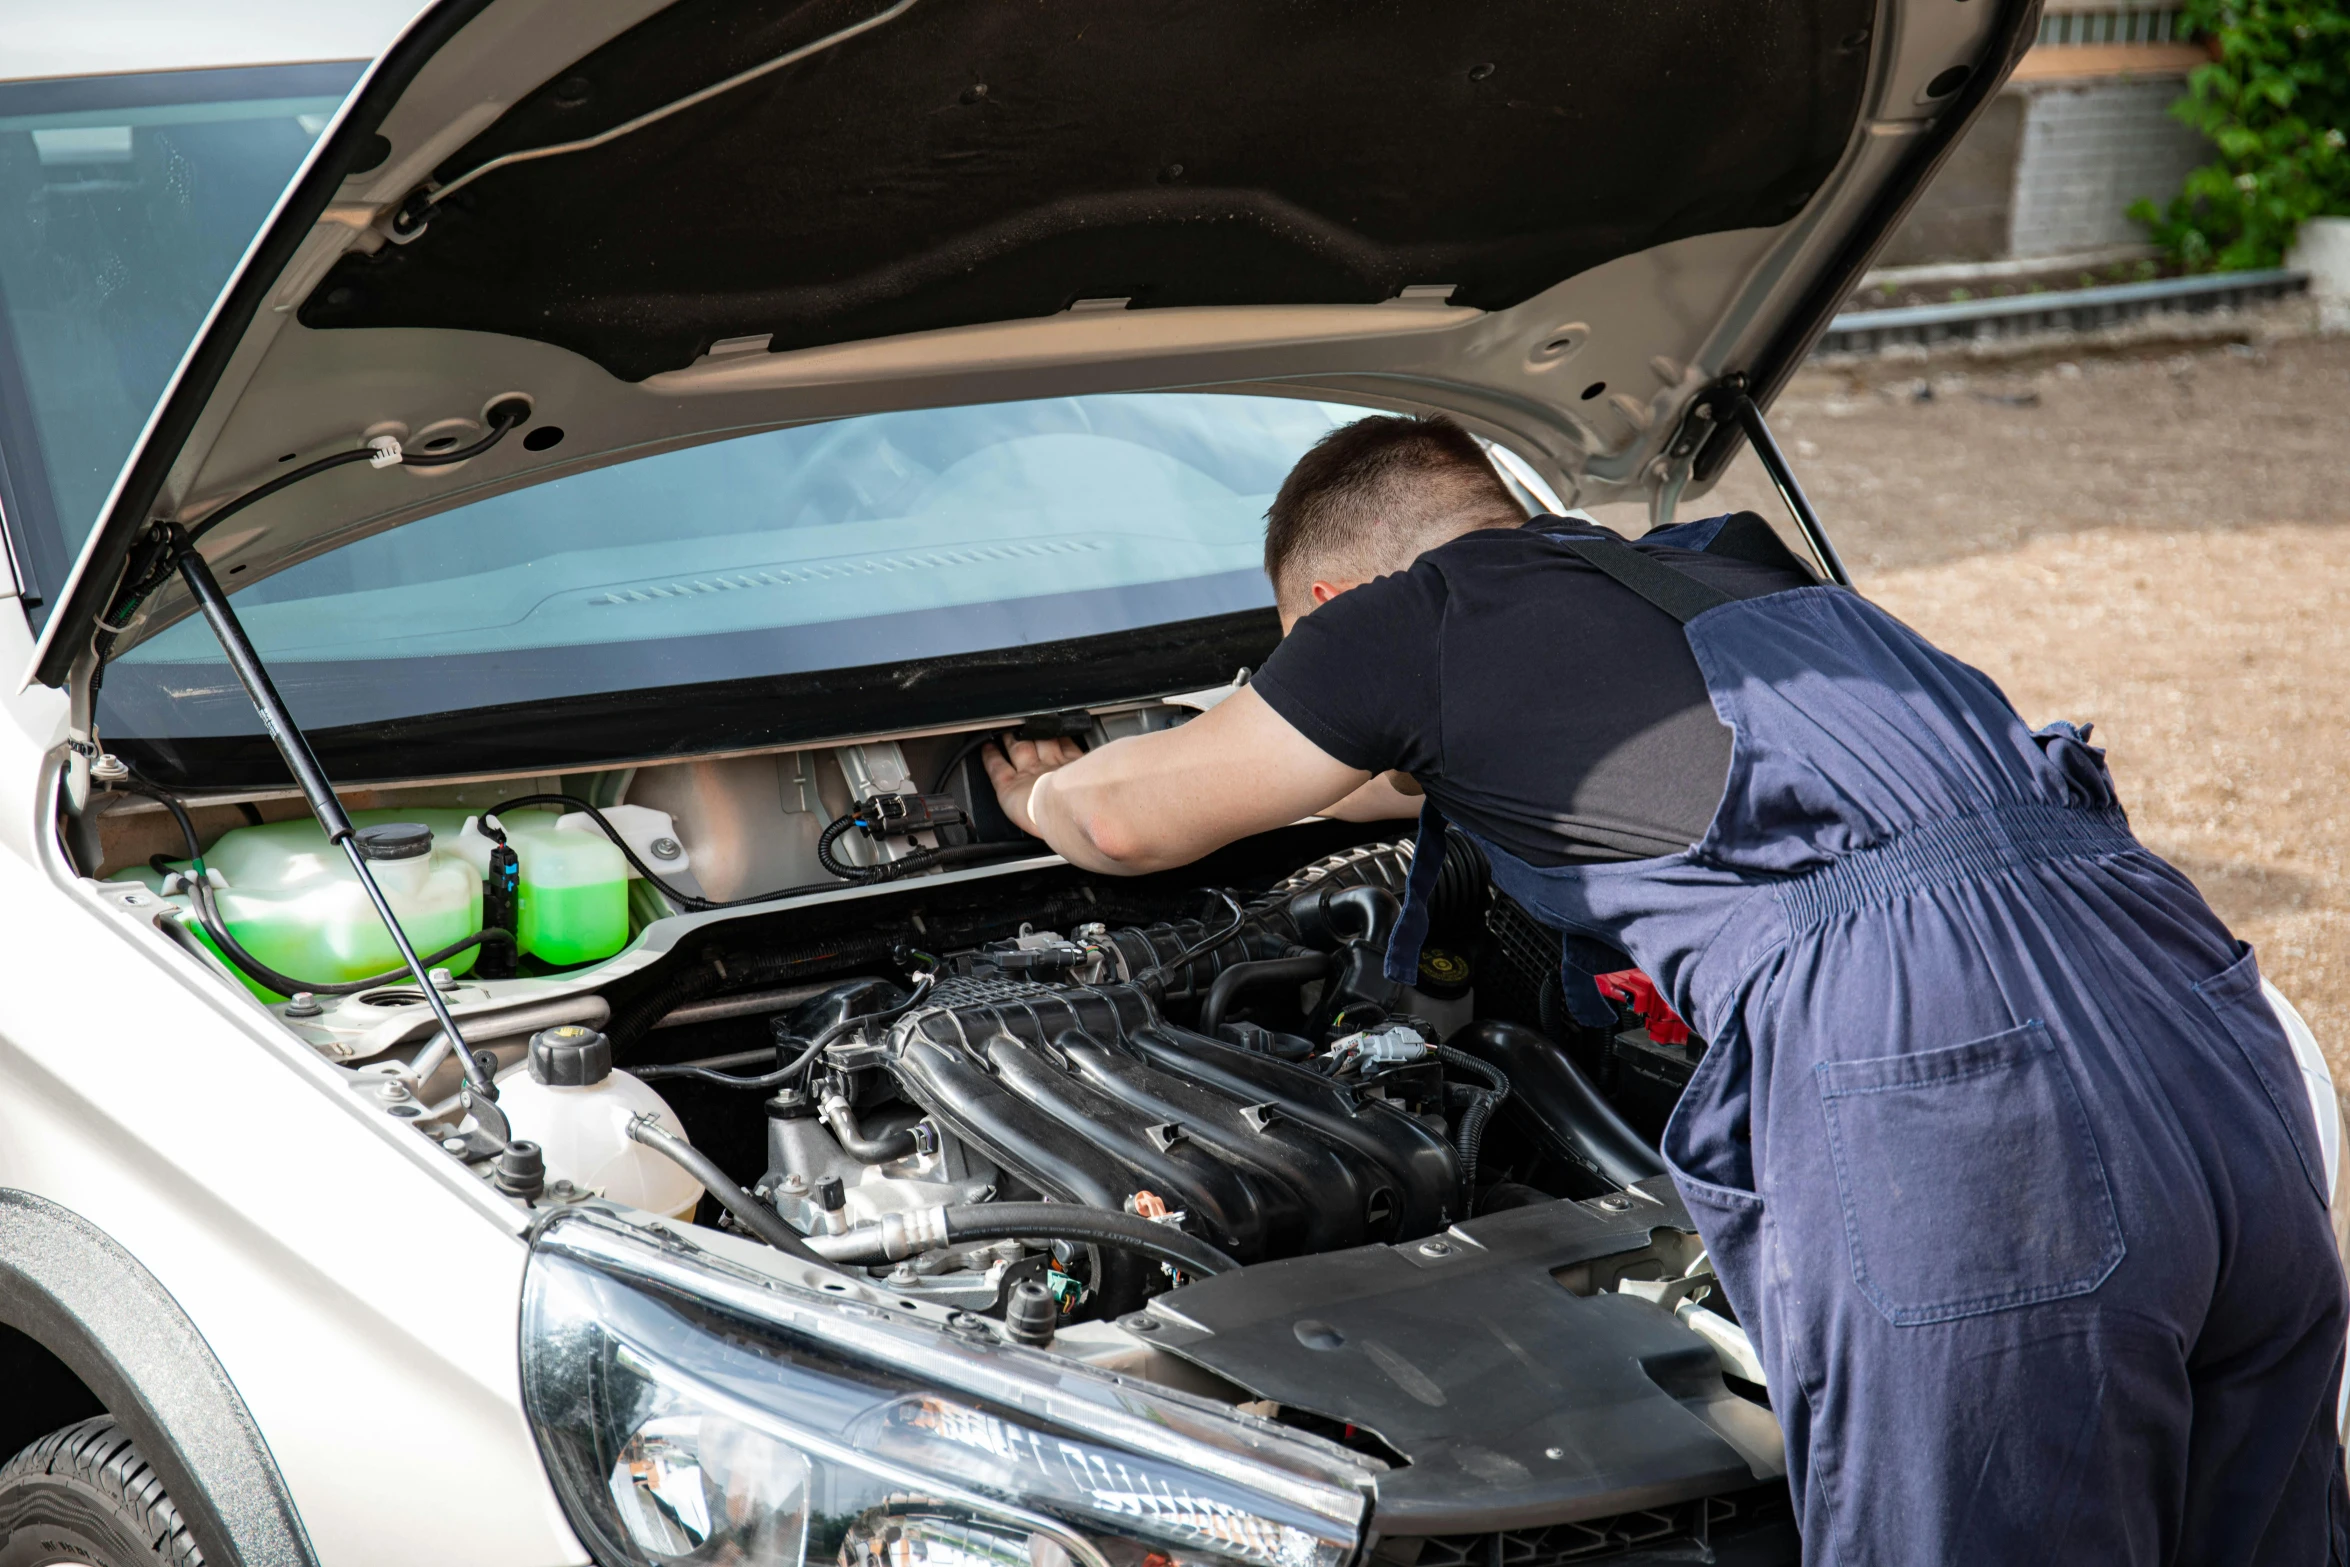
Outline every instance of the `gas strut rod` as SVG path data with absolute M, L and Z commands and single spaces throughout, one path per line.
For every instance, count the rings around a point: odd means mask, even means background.
M 1731 397 L 1734 413 L 1828 580 L 1850 589 L 1853 582 L 1835 549 L 1828 539 L 1818 517 L 1771 432 L 1760 408 L 1742 387 Z
M 496 1105 L 496 1086 L 468 1048 L 445 1002 L 400 924 L 357 842 L 354 828 L 308 742 L 288 710 L 205 559 L 180 535 L 172 540 L 178 570 L 330 842 L 342 849 L 446 1037 L 465 1075 L 459 1099 L 484 1132 L 503 1146 L 512 1139 L 507 1121 Z

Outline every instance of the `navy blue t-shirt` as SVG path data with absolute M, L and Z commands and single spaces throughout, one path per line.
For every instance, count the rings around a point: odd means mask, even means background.
M 1410 773 L 1453 822 L 1538 866 L 1678 853 L 1704 836 L 1726 783 L 1731 749 L 1679 622 L 1560 545 L 1559 536 L 1617 537 L 1594 525 L 1546 515 L 1521 528 L 1480 529 L 1430 550 L 1406 570 L 1350 590 L 1302 618 L 1251 682 L 1273 709 L 1327 753 L 1353 768 Z M 1816 582 L 1754 514 L 1743 513 L 1628 542 L 1735 598 Z

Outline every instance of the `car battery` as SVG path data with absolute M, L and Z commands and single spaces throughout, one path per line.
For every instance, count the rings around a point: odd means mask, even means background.
M 1660 1137 L 1665 1124 L 1705 1052 L 1705 1043 L 1693 1036 L 1685 1043 L 1667 1044 L 1654 1040 L 1645 1026 L 1636 1023 L 1611 1035 L 1606 1087 L 1609 1097 L 1628 1123 L 1652 1141 Z

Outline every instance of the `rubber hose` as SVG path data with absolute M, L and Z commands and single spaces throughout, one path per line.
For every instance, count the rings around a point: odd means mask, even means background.
M 207 891 L 196 896 L 201 927 L 235 968 L 267 988 L 289 997 L 299 993 L 336 996 L 355 994 L 398 982 L 413 983 L 413 975 L 404 967 L 348 982 L 318 982 L 285 975 L 258 960 L 230 935 Z M 479 945 L 494 944 L 515 948 L 514 936 L 500 927 L 487 927 L 418 959 L 427 970 Z
M 846 1153 L 864 1164 L 886 1163 L 911 1155 L 917 1147 L 912 1127 L 903 1128 L 878 1138 L 869 1138 L 863 1132 L 852 1109 L 844 1100 L 834 1101 L 828 1100 L 822 1110 L 822 1118 Z
M 1284 911 L 1304 944 L 1328 950 L 1358 942 L 1383 950 L 1400 915 L 1400 904 L 1393 894 L 1368 884 L 1337 887 L 1324 884 L 1311 887 L 1291 898 Z
M 715 1163 L 697 1149 L 658 1126 L 648 1117 L 638 1117 L 628 1122 L 627 1136 L 672 1160 L 696 1180 L 751 1233 L 775 1249 L 802 1261 L 830 1269 L 835 1265 L 808 1249 L 803 1238 L 772 1210 L 736 1185 Z
M 187 544 L 192 547 L 221 523 L 242 510 L 314 474 L 356 462 L 377 463 L 382 455 L 371 447 L 365 447 L 336 453 L 285 473 L 235 497 L 198 521 L 189 532 Z M 442 453 L 402 453 L 397 465 L 416 468 L 446 466 L 467 460 L 496 446 L 509 431 L 529 421 L 528 405 L 501 403 L 487 434 L 464 448 Z
M 1534 1029 L 1497 1019 L 1481 1019 L 1464 1026 L 1450 1037 L 1446 1048 L 1467 1053 L 1506 1072 L 1524 1116 L 1556 1153 L 1594 1169 L 1623 1187 L 1667 1173 L 1661 1156 L 1608 1103 L 1558 1044 Z
M 1233 1000 L 1246 989 L 1286 982 L 1302 984 L 1327 976 L 1331 962 L 1330 954 L 1315 954 L 1239 963 L 1220 972 L 1209 989 L 1198 1014 L 1197 1028 L 1200 1033 L 1214 1036 Z

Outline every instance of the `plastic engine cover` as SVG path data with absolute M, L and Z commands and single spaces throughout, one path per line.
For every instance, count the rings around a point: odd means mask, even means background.
M 1169 1024 L 1143 989 L 1126 983 L 1073 989 L 1001 981 L 950 980 L 939 987 L 934 1004 L 892 1027 L 884 1064 L 903 1092 L 951 1130 L 1051 1197 L 1116 1210 L 1144 1189 L 1190 1217 L 1189 1229 L 1245 1262 L 1421 1236 L 1441 1228 L 1458 1215 L 1460 1182 L 1456 1155 L 1440 1133 L 1398 1107 L 1300 1067 Z

